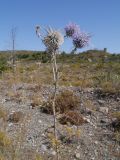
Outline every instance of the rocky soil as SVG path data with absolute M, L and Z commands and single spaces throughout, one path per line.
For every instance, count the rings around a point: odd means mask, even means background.
M 78 137 L 73 133 L 77 131 L 77 127 L 74 125 L 63 125 L 58 122 L 57 123 L 58 136 L 61 141 L 59 145 L 59 152 L 60 160 L 112 160 L 116 160 L 120 159 L 120 142 L 115 140 L 114 133 L 114 128 L 111 123 L 115 120 L 111 117 L 111 113 L 114 112 L 120 111 L 120 99 L 119 95 L 115 96 L 103 96 L 91 88 L 84 89 L 83 91 L 78 87 L 60 87 L 59 91 L 68 89 L 73 91 L 81 100 L 79 110 L 87 122 L 79 126 L 78 127 L 80 134 Z M 33 107 L 31 97 L 37 93 L 42 100 L 46 101 L 53 91 L 53 88 L 50 86 L 38 86 L 31 84 L 19 84 L 11 87 L 2 81 L 0 84 L 1 88 L 0 97 L 0 108 L 4 109 L 8 112 L 7 121 L 5 122 L 0 118 L 0 129 L 5 129 L 8 134 L 18 146 L 18 150 L 23 149 L 24 153 L 28 154 L 27 158 L 21 156 L 21 159 L 27 159 L 31 160 L 33 159 L 32 155 L 28 155 L 34 150 L 38 153 L 45 159 L 51 160 L 55 159 L 56 155 L 55 148 L 50 142 L 49 135 L 53 133 L 53 127 L 52 129 L 53 121 L 53 116 L 48 114 L 42 113 L 40 110 L 40 106 Z M 16 112 L 21 113 L 19 119 L 15 121 L 13 120 L 11 115 Z M 71 129 L 71 135 L 69 135 L 68 130 Z M 66 127 L 70 127 L 67 130 Z

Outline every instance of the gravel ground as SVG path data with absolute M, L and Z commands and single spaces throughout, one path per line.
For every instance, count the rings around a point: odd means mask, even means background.
M 71 136 L 71 141 L 66 141 L 61 143 L 59 147 L 60 156 L 60 160 L 78 160 L 76 159 L 85 160 L 120 160 L 120 144 L 113 139 L 113 130 L 109 126 L 111 119 L 109 113 L 113 111 L 120 111 L 120 97 L 114 98 L 98 98 L 95 93 L 93 89 L 85 89 L 82 93 L 79 87 L 71 87 L 67 88 L 62 86 L 59 90 L 59 92 L 66 89 L 72 90 L 77 96 L 81 97 L 81 103 L 79 109 L 83 116 L 88 122 L 78 127 L 80 131 L 80 137 Z M 10 137 L 14 139 L 16 138 L 18 143 L 20 141 L 21 148 L 26 149 L 31 149 L 35 150 L 46 159 L 54 159 L 56 153 L 54 148 L 50 144 L 49 140 L 47 136 L 48 134 L 53 132 L 52 123 L 53 125 L 53 116 L 51 115 L 40 112 L 39 106 L 32 109 L 31 105 L 31 101 L 30 97 L 35 93 L 35 85 L 21 84 L 16 85 L 16 91 L 20 93 L 24 96 L 21 101 L 17 100 L 20 98 L 13 99 L 9 96 L 8 96 L 7 92 L 14 89 L 9 88 L 4 82 L 1 82 L 1 86 L 0 101 L 0 107 L 8 111 L 9 117 L 13 112 L 17 112 L 19 111 L 23 113 L 23 117 L 21 121 L 17 123 L 14 123 L 8 120 L 5 125 L 5 129 Z M 42 86 L 39 92 L 42 99 L 47 100 L 49 96 L 53 91 L 52 86 Z M 65 127 L 67 126 L 61 124 L 57 121 L 57 125 L 59 136 L 59 138 L 61 134 L 65 136 L 66 132 Z M 70 126 L 75 132 L 76 126 L 70 124 Z M 2 130 L 3 124 L 3 120 L 0 121 L 1 125 L 0 127 Z M 92 102 L 92 106 L 86 102 Z M 32 156 L 27 159 L 32 160 Z

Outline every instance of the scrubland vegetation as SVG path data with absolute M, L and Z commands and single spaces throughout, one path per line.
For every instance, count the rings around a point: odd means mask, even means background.
M 70 86 L 78 86 L 87 87 L 100 88 L 105 92 L 111 92 L 119 93 L 120 89 L 120 55 L 118 54 L 113 54 L 107 53 L 103 51 L 93 50 L 89 51 L 74 55 L 70 54 L 66 54 L 64 51 L 61 55 L 57 55 L 57 60 L 59 67 L 59 85 Z M 47 84 L 51 84 L 52 78 L 52 71 L 50 61 L 50 55 L 44 52 L 24 51 L 17 51 L 16 54 L 16 77 L 23 81 L 28 82 L 40 83 Z M 12 72 L 12 64 L 10 64 L 11 54 L 6 52 L 4 53 L 1 52 L 0 57 L 0 70 L 1 74 L 5 71 L 6 75 L 7 74 Z
M 15 51 L 15 57 L 16 63 L 14 73 L 13 71 L 13 67 L 11 63 L 11 54 L 9 51 L 0 53 L 0 102 L 0 160 L 33 160 L 56 159 L 56 146 L 59 153 L 59 160 L 82 159 L 88 160 L 88 158 L 101 159 L 111 159 L 116 160 L 120 158 L 120 54 L 111 54 L 104 51 L 94 50 L 90 50 L 79 54 L 68 54 L 64 52 L 61 54 L 57 55 L 57 59 L 59 75 L 58 89 L 55 102 L 56 110 L 58 140 L 54 135 L 53 128 L 49 122 L 53 122 L 52 113 L 53 115 L 52 103 L 53 83 L 51 63 L 50 55 L 43 51 L 39 52 L 35 51 Z M 91 147 L 95 146 L 96 153 L 92 153 L 94 149 Z

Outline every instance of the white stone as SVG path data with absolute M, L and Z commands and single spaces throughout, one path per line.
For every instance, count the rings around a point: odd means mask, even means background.
M 53 151 L 50 153 L 54 156 L 57 154 L 55 153 L 57 152 Z
M 96 144 L 98 144 L 98 141 L 93 142 Z
M 13 123 L 9 123 L 8 125 L 9 127 L 13 126 Z
M 80 146 L 77 146 L 77 149 L 80 149 Z
M 101 107 L 100 106 L 99 111 L 104 113 L 108 113 L 108 111 L 109 111 L 107 107 Z
M 80 153 L 76 153 L 75 157 L 78 159 L 80 158 Z
M 43 151 L 47 151 L 47 147 L 45 145 L 41 145 L 41 148 Z
M 42 123 L 42 121 L 40 120 L 37 121 L 40 123 Z
M 98 100 L 98 103 L 102 105 L 103 104 L 106 102 L 103 100 Z

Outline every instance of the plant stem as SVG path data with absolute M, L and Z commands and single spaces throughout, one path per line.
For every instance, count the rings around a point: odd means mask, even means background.
M 56 60 L 56 52 L 54 52 L 52 56 L 52 65 L 53 71 L 54 85 L 54 91 L 52 104 L 53 110 L 54 125 L 54 135 L 57 142 L 57 137 L 56 122 L 56 110 L 55 106 L 56 96 L 57 88 L 58 76 L 58 72 Z M 56 150 L 57 156 L 57 160 L 59 160 L 58 147 L 56 143 Z

